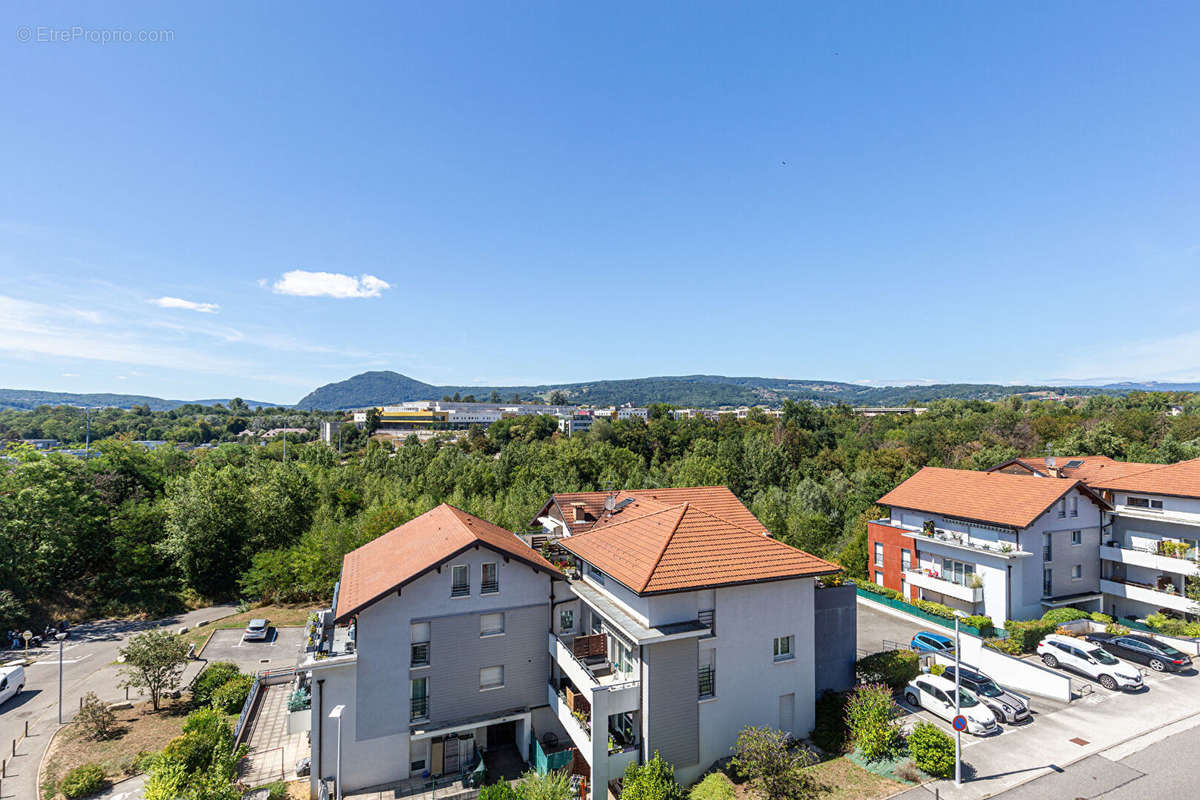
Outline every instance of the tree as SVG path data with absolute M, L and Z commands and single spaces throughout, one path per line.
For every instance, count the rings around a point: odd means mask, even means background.
M 133 637 L 120 652 L 125 662 L 121 670 L 122 678 L 120 686 L 149 691 L 153 710 L 158 710 L 162 693 L 178 688 L 181 675 L 187 661 L 188 646 L 180 637 L 163 630 L 154 630 Z
M 894 718 L 895 708 L 891 690 L 882 684 L 864 684 L 856 688 L 849 697 L 846 706 L 846 721 L 853 743 L 867 760 L 877 760 L 888 756 L 895 752 L 900 740 L 898 724 Z
M 734 754 L 731 763 L 739 773 L 751 780 L 756 790 L 767 800 L 800 800 L 815 796 L 815 781 L 805 768 L 813 763 L 813 756 L 804 748 L 791 746 L 788 733 L 767 727 L 749 726 L 740 732 L 733 748 Z
M 378 408 L 373 407 L 366 410 L 365 429 L 368 436 L 373 435 L 378 428 L 380 420 L 380 412 Z
M 501 402 L 501 396 L 498 390 L 493 389 L 489 396 L 489 402 L 497 404 Z
M 571 790 L 570 777 L 566 769 L 547 772 L 544 776 L 532 771 L 523 774 L 519 786 L 518 793 L 522 800 L 570 800 L 572 795 Z
M 567 402 L 567 396 L 562 390 L 553 390 L 548 397 L 548 401 L 549 405 L 565 405 Z
M 88 692 L 83 698 L 78 712 L 74 720 L 88 738 L 96 740 L 107 739 L 113 734 L 117 726 L 116 716 L 106 703 L 100 700 L 94 692 Z
M 622 786 L 621 800 L 683 800 L 685 796 L 684 789 L 675 781 L 673 765 L 663 760 L 656 750 L 653 757 L 643 765 L 632 763 L 627 767 Z

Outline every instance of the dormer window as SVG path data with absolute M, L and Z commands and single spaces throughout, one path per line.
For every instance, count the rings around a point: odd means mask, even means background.
M 1163 501 L 1141 497 L 1128 496 L 1125 504 L 1132 508 L 1140 508 L 1155 511 L 1159 511 L 1163 510 Z

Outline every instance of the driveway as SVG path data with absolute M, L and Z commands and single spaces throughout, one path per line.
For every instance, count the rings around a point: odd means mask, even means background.
M 299 662 L 305 640 L 304 628 L 299 627 L 271 628 L 265 641 L 243 641 L 241 629 L 219 629 L 214 632 L 201 654 L 202 659 L 207 662 L 228 661 L 236 664 L 245 672 L 253 673 L 260 670 L 295 666 Z
M 870 653 L 894 648 L 893 642 L 906 649 L 915 634 L 920 631 L 932 631 L 953 637 L 953 630 L 934 624 L 894 615 L 870 606 L 863 602 L 857 602 L 857 646 L 859 658 Z

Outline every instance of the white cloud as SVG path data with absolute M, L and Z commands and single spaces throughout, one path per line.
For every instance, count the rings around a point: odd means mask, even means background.
M 66 373 L 62 373 L 62 377 L 73 378 L 79 377 L 81 376 L 77 373 L 64 372 Z
M 202 313 L 216 313 L 219 309 L 219 305 L 213 303 L 197 302 L 175 297 L 167 296 L 157 298 L 146 301 L 163 308 L 180 309 L 195 311 Z
M 1200 381 L 1200 330 L 1126 342 L 1104 349 L 1096 347 L 1084 353 L 1060 372 L 1074 377 L 1064 381 L 1099 382 L 1098 376 L 1112 375 L 1113 365 L 1120 365 L 1124 370 L 1136 365 L 1139 374 L 1132 376 L 1105 378 L 1109 382 L 1157 380 L 1164 381 L 1189 382 Z
M 313 272 L 302 270 L 293 270 L 284 273 L 274 284 L 262 279 L 259 283 L 278 294 L 308 297 L 326 296 L 340 299 L 378 297 L 383 290 L 391 288 L 387 282 L 375 276 L 366 274 L 358 276 L 326 272 Z

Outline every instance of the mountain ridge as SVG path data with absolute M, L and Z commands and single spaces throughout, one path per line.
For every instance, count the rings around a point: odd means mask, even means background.
M 76 393 L 21 389 L 0 389 L 0 409 L 31 410 L 42 405 L 77 405 L 81 406 L 130 408 L 134 405 L 145 405 L 154 411 L 167 411 L 183 405 L 194 405 L 209 406 L 219 403 L 226 405 L 233 398 L 220 398 L 197 400 L 173 400 L 144 395 L 113 393 Z M 292 406 L 251 400 L 243 400 L 250 407 L 277 408 L 289 408 Z

